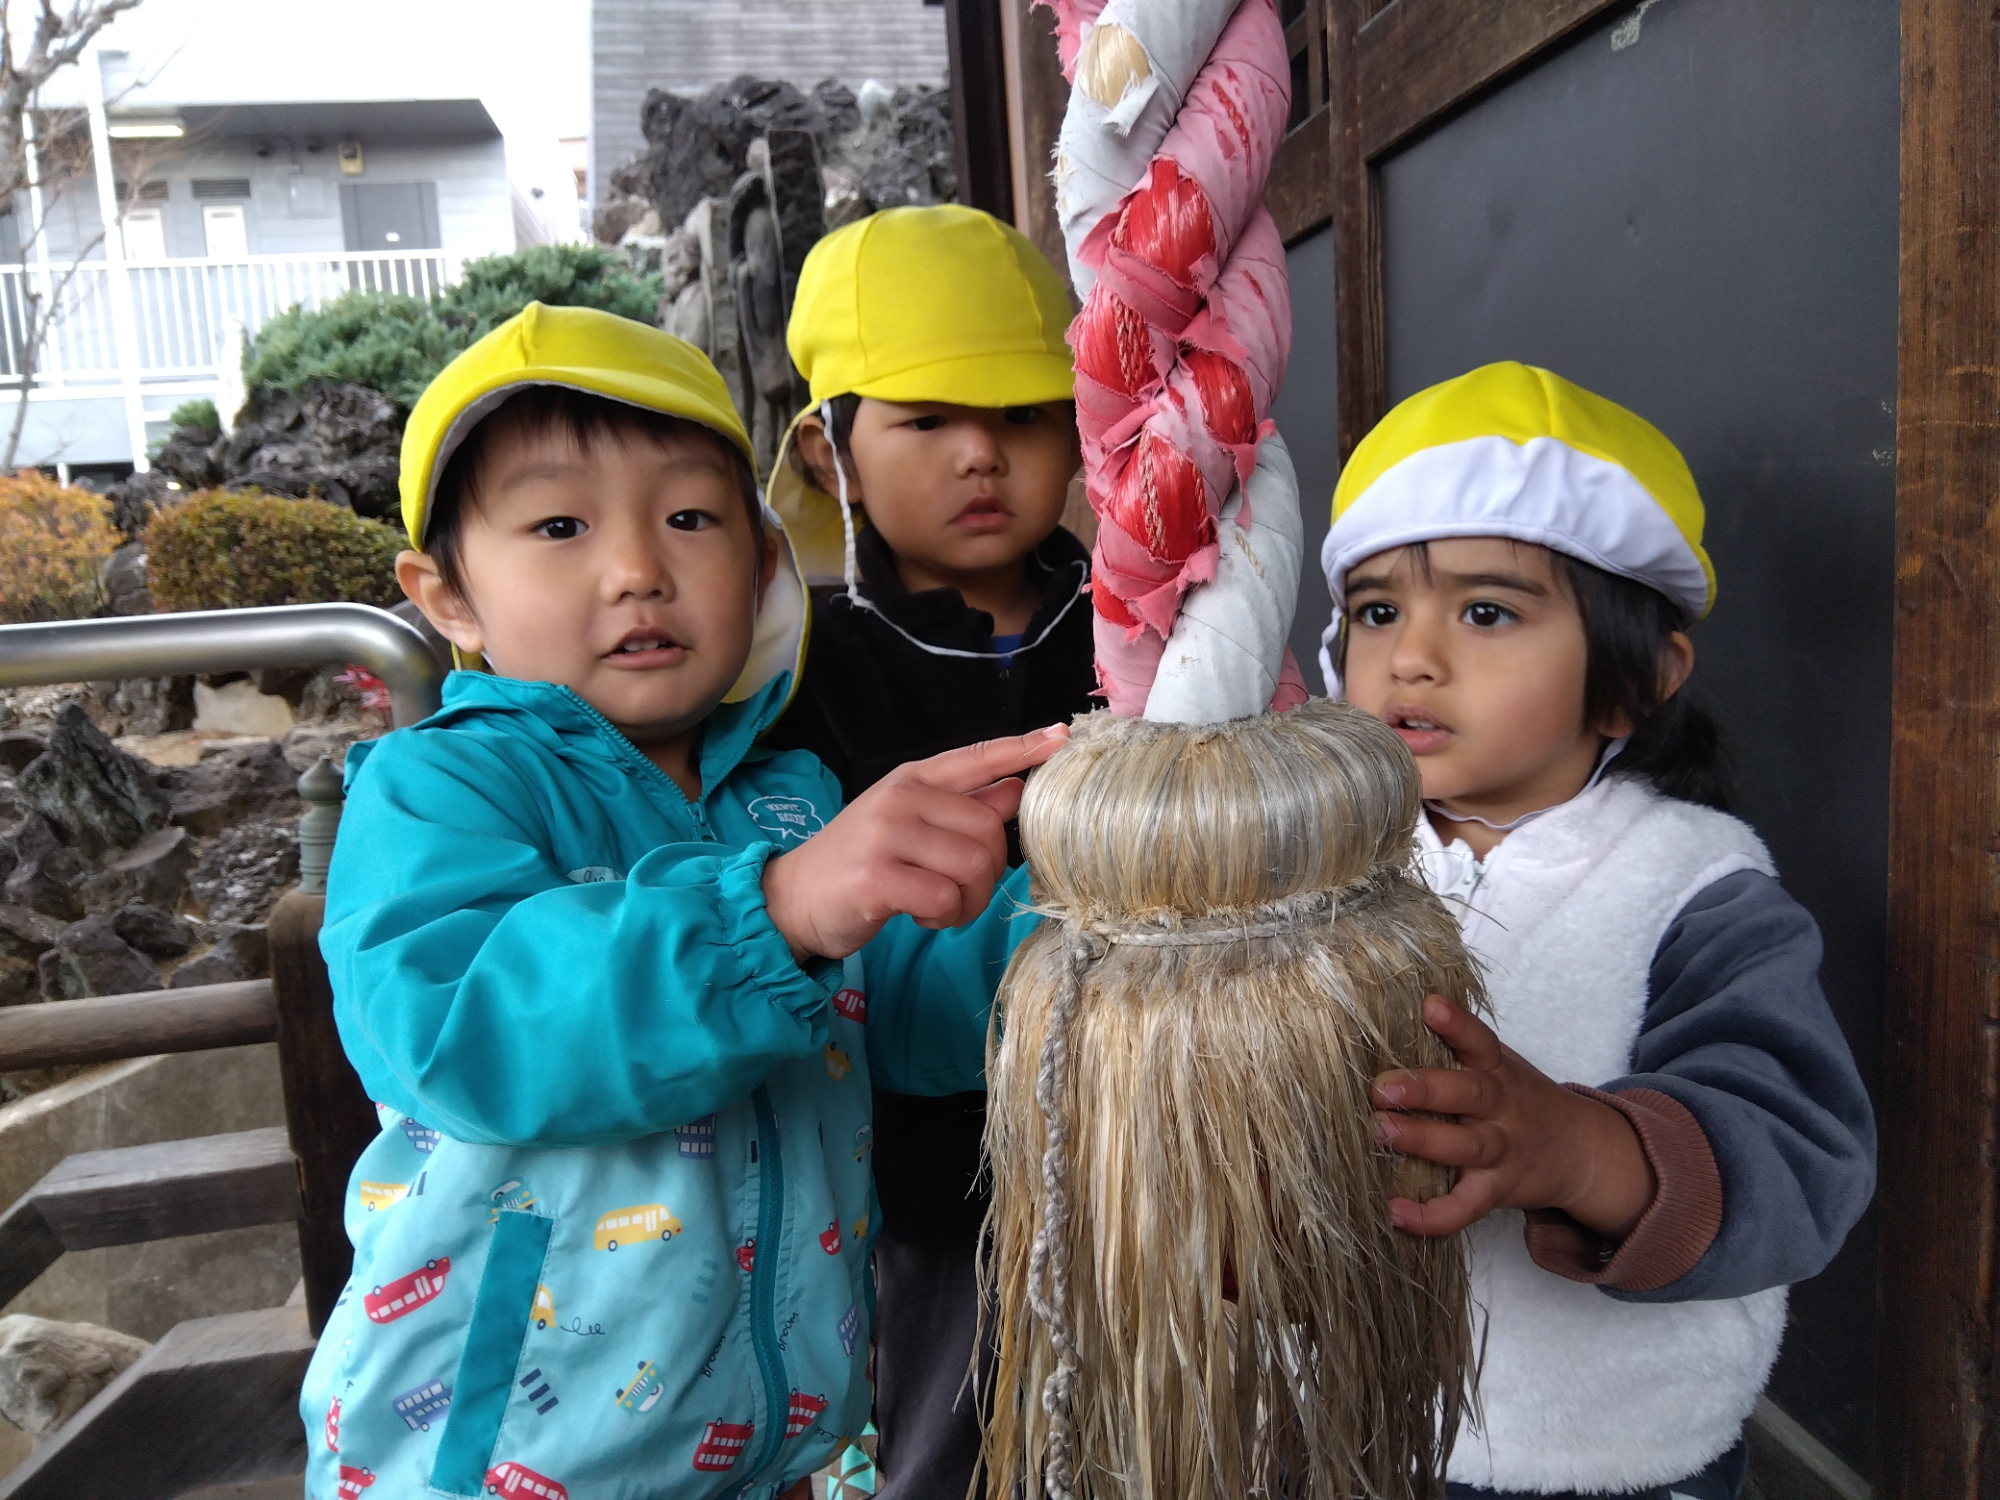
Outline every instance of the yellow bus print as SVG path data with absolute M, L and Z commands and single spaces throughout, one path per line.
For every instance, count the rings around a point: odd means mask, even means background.
M 386 1208 L 402 1200 L 408 1193 L 410 1186 L 406 1183 L 379 1182 L 363 1180 L 356 1183 L 358 1199 L 369 1212 Z
M 662 1204 L 647 1204 L 616 1209 L 600 1218 L 595 1227 L 594 1248 L 598 1250 L 615 1251 L 621 1243 L 628 1244 L 653 1239 L 666 1240 L 682 1230 L 682 1223 Z
M 551 1293 L 545 1285 L 538 1284 L 535 1291 L 531 1315 L 537 1329 L 546 1329 L 554 1322 L 556 1316 Z

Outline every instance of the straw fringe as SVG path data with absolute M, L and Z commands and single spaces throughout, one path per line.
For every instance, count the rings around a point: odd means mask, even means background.
M 1342 705 L 1315 703 L 1290 713 L 1195 729 L 1094 714 L 1031 784 L 1021 821 L 1045 924 L 1014 956 L 996 1010 L 986 1142 L 995 1191 L 985 1263 L 998 1357 L 986 1403 L 988 1493 L 1039 1487 L 1056 1500 L 1238 1500 L 1245 1495 L 1385 1500 L 1438 1496 L 1472 1361 L 1466 1261 L 1460 1240 L 1416 1240 L 1388 1226 L 1386 1199 L 1444 1192 L 1451 1174 L 1379 1145 L 1366 1089 L 1384 1067 L 1450 1065 L 1449 1052 L 1420 1023 L 1425 994 L 1483 1004 L 1479 980 L 1449 914 L 1408 869 L 1417 799 L 1415 767 L 1392 731 Z

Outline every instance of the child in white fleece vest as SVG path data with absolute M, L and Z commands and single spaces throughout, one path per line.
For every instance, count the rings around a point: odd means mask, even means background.
M 1383 1138 L 1397 1149 L 1461 1169 L 1450 1195 L 1390 1205 L 1397 1226 L 1417 1235 L 1470 1230 L 1483 1357 L 1479 1416 L 1461 1427 L 1449 1468 L 1451 1500 L 1736 1499 L 1745 1479 L 1744 1423 L 1777 1355 L 1788 1285 L 1824 1268 L 1872 1194 L 1874 1129 L 1867 1097 L 1816 979 L 1821 946 L 1814 920 L 1779 887 L 1768 852 L 1752 830 L 1727 814 L 1715 726 L 1682 692 L 1695 656 L 1683 628 L 1706 613 L 1715 592 L 1693 477 L 1668 439 L 1638 417 L 1547 372 L 1511 363 L 1488 366 L 1409 398 L 1359 445 L 1341 477 L 1322 560 L 1336 607 L 1322 659 L 1330 688 L 1395 727 L 1419 760 L 1428 815 L 1419 825 L 1421 864 L 1488 972 L 1493 1027 L 1435 1000 L 1426 1015 L 1463 1067 L 1382 1075 L 1375 1092 Z

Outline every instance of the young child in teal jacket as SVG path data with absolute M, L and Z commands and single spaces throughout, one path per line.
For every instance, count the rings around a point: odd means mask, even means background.
M 301 1397 L 311 1448 L 307 1495 L 575 1497 L 790 1496 L 868 1420 L 871 1078 L 914 1094 L 979 1087 L 988 1007 L 1006 958 L 1030 925 L 1020 873 L 992 900 L 1022 769 L 1053 752 L 1061 732 L 993 742 L 903 768 L 842 811 L 838 783 L 807 753 L 762 750 L 756 737 L 784 708 L 799 661 L 806 598 L 781 527 L 757 502 L 745 434 L 716 372 L 690 345 L 604 313 L 534 306 L 460 356 L 418 402 L 404 439 L 404 519 L 424 550 L 398 560 L 402 585 L 462 655 L 492 669 L 451 675 L 439 714 L 348 755 L 349 798 L 331 873 L 323 938 L 343 1041 L 385 1124 L 356 1166 L 347 1211 L 356 1269 L 324 1332 Z

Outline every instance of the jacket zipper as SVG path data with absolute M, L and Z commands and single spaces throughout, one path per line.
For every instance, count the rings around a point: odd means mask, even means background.
M 757 1122 L 761 1165 L 758 1236 L 752 1262 L 751 1332 L 766 1395 L 766 1432 L 749 1475 L 753 1483 L 775 1457 L 789 1419 L 790 1403 L 776 1331 L 775 1282 L 783 1231 L 784 1183 L 777 1122 L 767 1088 L 761 1085 L 751 1094 Z

